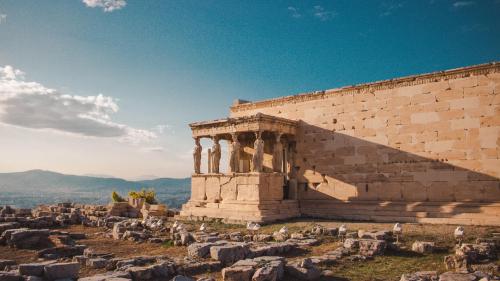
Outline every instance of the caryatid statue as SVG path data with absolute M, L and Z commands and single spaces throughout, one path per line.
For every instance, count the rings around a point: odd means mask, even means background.
M 273 151 L 273 171 L 276 172 L 282 172 L 283 164 L 283 145 L 281 142 L 281 134 L 277 134 L 276 136 L 276 140 Z
M 214 142 L 212 148 L 212 168 L 211 172 L 214 173 L 219 173 L 220 169 L 221 149 L 219 142 L 219 138 L 215 137 L 213 139 Z
M 238 138 L 236 134 L 232 134 L 232 139 L 230 152 L 229 163 L 229 170 L 234 173 L 239 172 L 240 151 L 240 144 L 238 140 Z
M 200 140 L 199 138 L 195 138 L 195 146 L 193 150 L 194 169 L 194 173 L 196 174 L 200 174 L 201 160 L 202 147 L 200 144 Z
M 264 142 L 262 139 L 262 132 L 258 131 L 260 132 L 256 132 L 256 139 L 254 143 L 254 153 L 252 157 L 253 167 L 253 171 L 256 172 L 262 172 L 264 156 Z

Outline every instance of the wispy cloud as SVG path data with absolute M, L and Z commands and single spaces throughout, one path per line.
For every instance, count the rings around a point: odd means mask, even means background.
M 382 17 L 384 17 L 392 15 L 398 10 L 402 8 L 404 5 L 404 3 L 389 3 L 385 2 L 381 5 L 382 7 L 382 11 L 379 16 Z
M 126 6 L 126 1 L 124 0 L 82 0 L 88 7 L 95 8 L 101 8 L 106 12 L 113 12 L 113 11 L 121 9 Z
M 290 5 L 287 9 L 292 17 L 295 18 L 301 18 L 302 16 L 302 15 L 299 10 L 298 8 L 291 6 Z
M 164 152 L 166 151 L 164 147 L 160 146 L 156 146 L 152 147 L 143 147 L 142 150 L 146 152 L 153 152 L 157 153 Z
M 336 12 L 331 10 L 327 10 L 323 7 L 319 5 L 317 5 L 313 7 L 313 13 L 314 17 L 322 21 L 326 21 L 331 19 L 335 17 L 337 14 Z
M 7 20 L 7 15 L 2 13 L 0 13 L 0 24 L 5 23 Z
M 459 8 L 460 8 L 473 5 L 477 2 L 474 1 L 457 1 L 452 4 L 453 7 L 458 9 Z
M 170 134 L 174 134 L 175 132 L 172 127 L 171 125 L 165 124 L 160 124 L 155 126 L 151 129 L 161 135 L 169 133 Z
M 120 141 L 136 144 L 148 141 L 157 137 L 156 133 L 148 130 L 136 129 L 126 125 L 113 122 L 110 116 L 120 110 L 114 98 L 101 95 L 94 96 L 81 96 L 64 94 L 36 82 L 30 82 L 24 81 L 25 72 L 8 65 L 0 68 L 0 123 L 36 130 L 47 129 L 55 131 L 89 137 L 108 138 L 115 138 Z

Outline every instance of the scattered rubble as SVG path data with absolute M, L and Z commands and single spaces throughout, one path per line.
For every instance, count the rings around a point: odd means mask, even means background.
M 412 244 L 412 251 L 423 254 L 431 253 L 433 252 L 435 247 L 435 243 L 433 242 L 425 242 L 417 241 Z

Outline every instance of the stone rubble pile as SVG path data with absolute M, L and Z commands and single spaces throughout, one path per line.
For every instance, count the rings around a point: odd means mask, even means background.
M 143 242 L 147 241 L 155 243 L 161 243 L 167 241 L 166 237 L 157 237 L 162 235 L 162 233 L 166 233 L 168 229 L 165 225 L 164 220 L 160 218 L 150 217 L 144 220 L 136 219 L 126 219 L 118 221 L 113 223 L 112 229 L 110 235 L 113 239 L 120 240 L 118 239 L 127 240 L 138 242 Z
M 486 264 L 490 263 L 495 260 L 496 260 L 497 256 L 498 249 L 494 243 L 483 242 L 478 244 L 463 244 L 457 247 L 454 255 L 445 256 L 444 261 L 445 265 L 448 270 L 453 270 L 463 272 L 471 272 L 474 270 L 472 268 L 474 264 Z

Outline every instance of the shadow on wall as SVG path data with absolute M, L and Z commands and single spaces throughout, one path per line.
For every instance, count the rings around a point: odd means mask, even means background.
M 376 131 L 353 130 L 355 136 L 348 135 L 318 127 L 301 121 L 297 138 L 295 164 L 297 170 L 298 194 L 301 204 L 301 210 L 305 215 L 318 216 L 328 216 L 328 212 L 351 213 L 351 219 L 372 219 L 365 216 L 375 209 L 368 208 L 357 218 L 352 212 L 356 201 L 375 201 L 377 211 L 392 210 L 400 206 L 402 211 L 408 210 L 409 206 L 416 212 L 411 215 L 426 217 L 429 212 L 437 212 L 441 218 L 453 217 L 461 213 L 482 213 L 485 205 L 500 202 L 500 178 L 453 165 L 448 157 L 455 159 L 465 159 L 466 155 L 465 150 L 439 147 L 439 143 L 428 141 L 420 141 L 412 145 L 409 135 L 398 135 L 399 142 L 391 140 L 395 148 L 369 141 L 377 139 Z M 404 150 L 421 151 L 444 151 L 436 154 L 436 158 L 426 158 Z M 417 140 L 434 139 L 438 132 L 432 132 L 428 130 L 416 136 Z M 357 133 L 372 136 L 368 137 L 356 137 Z M 419 206 L 434 206 L 434 208 L 427 207 L 419 209 Z M 468 163 L 480 164 L 472 160 Z M 457 140 L 457 144 L 463 141 Z M 389 213 L 386 215 L 398 215 Z

